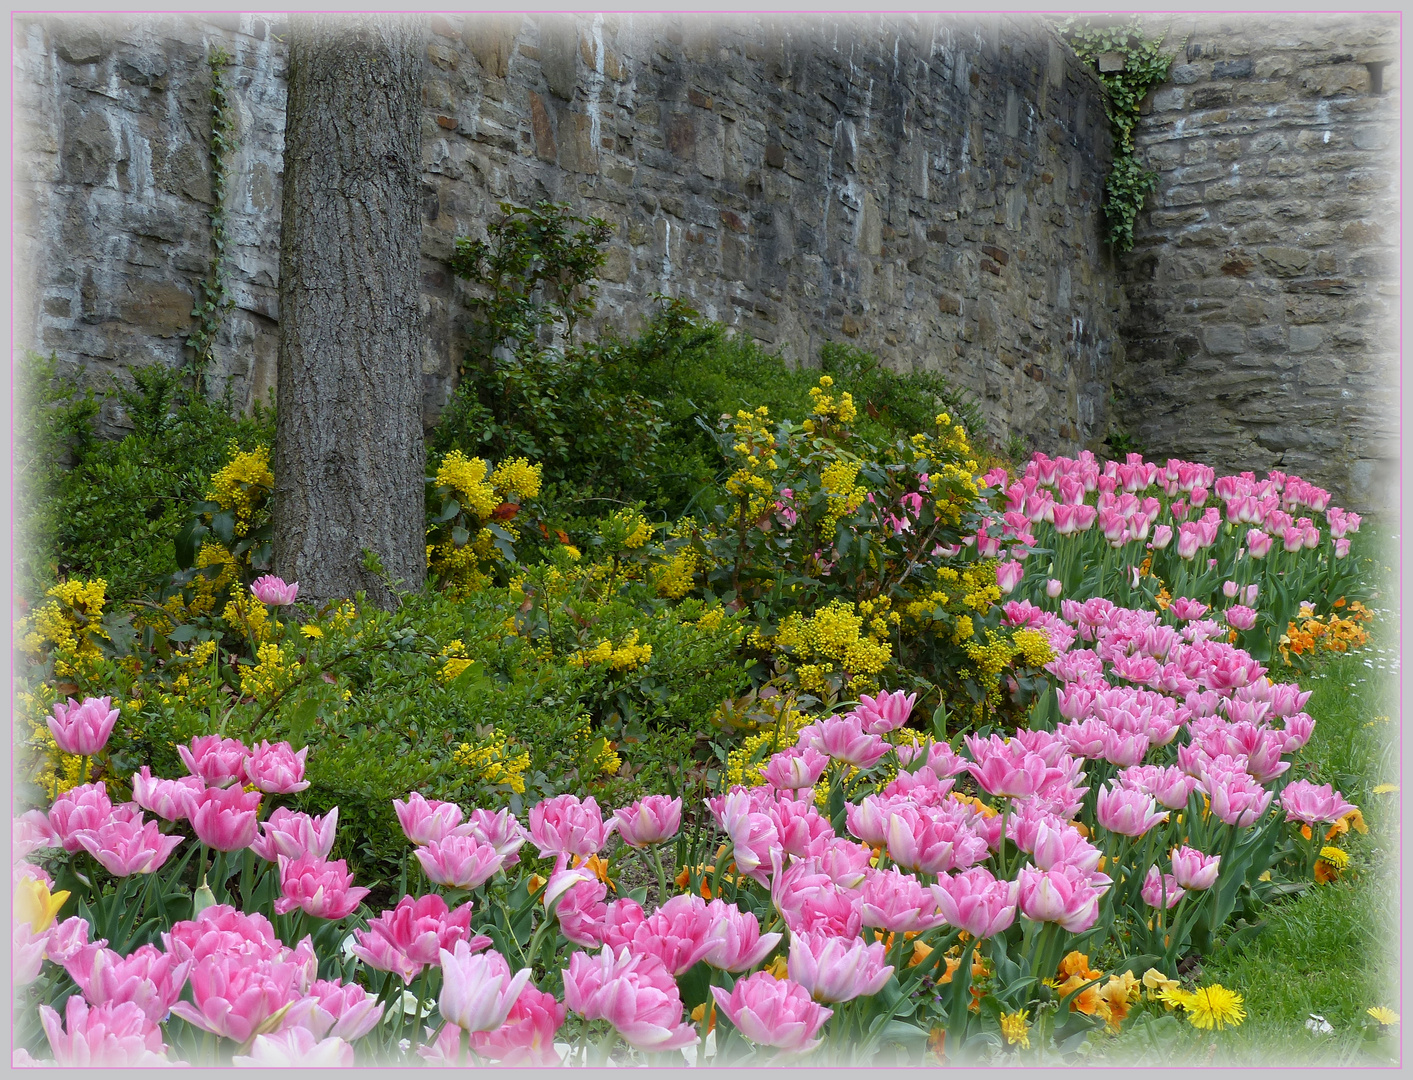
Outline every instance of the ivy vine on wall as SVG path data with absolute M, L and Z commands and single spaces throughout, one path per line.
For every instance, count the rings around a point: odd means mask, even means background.
M 225 266 L 225 252 L 227 241 L 225 200 L 230 158 L 236 149 L 234 114 L 225 72 L 233 58 L 219 45 L 209 49 L 207 60 L 211 78 L 210 100 L 212 125 L 210 147 L 212 207 L 210 211 L 211 243 L 208 273 L 199 286 L 200 294 L 191 315 L 199 322 L 186 341 L 194 356 L 186 369 L 199 392 L 205 392 L 205 373 L 212 361 L 215 340 L 233 300 L 228 293 Z
M 1133 226 L 1146 196 L 1157 187 L 1157 173 L 1148 169 L 1135 157 L 1133 133 L 1138 121 L 1140 104 L 1149 91 L 1167 79 L 1174 55 L 1161 50 L 1167 34 L 1153 39 L 1145 35 L 1136 16 L 1127 22 L 1097 25 L 1089 20 L 1069 16 L 1058 28 L 1080 58 L 1095 67 L 1107 91 L 1106 112 L 1111 124 L 1114 142 L 1112 168 L 1106 181 L 1104 208 L 1110 244 L 1120 253 L 1133 248 Z

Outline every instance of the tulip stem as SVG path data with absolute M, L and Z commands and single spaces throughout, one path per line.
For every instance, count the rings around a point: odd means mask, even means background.
M 653 863 L 656 869 L 659 887 L 659 905 L 666 902 L 669 895 L 667 887 L 667 875 L 661 857 L 658 845 L 652 845 L 651 850 Z
M 89 780 L 90 756 L 86 754 L 82 756 L 80 778 L 80 784 L 87 784 Z

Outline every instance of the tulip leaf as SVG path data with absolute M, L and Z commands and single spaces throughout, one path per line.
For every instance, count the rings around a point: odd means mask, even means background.
M 712 969 L 703 961 L 699 961 L 676 979 L 683 1004 L 689 1010 L 707 1001 Z

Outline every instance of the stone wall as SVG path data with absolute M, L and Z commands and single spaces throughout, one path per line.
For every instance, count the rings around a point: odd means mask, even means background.
M 565 200 L 614 224 L 597 324 L 631 332 L 651 310 L 651 293 L 671 294 L 797 362 L 810 363 L 829 339 L 873 350 L 894 366 L 941 370 L 980 397 L 997 440 L 1019 431 L 1037 448 L 1068 452 L 1103 439 L 1124 303 L 1113 263 L 1102 249 L 1100 199 L 1111 146 L 1098 82 L 1046 25 L 1030 17 L 760 18 L 434 16 L 425 89 L 425 417 L 430 423 L 452 390 L 465 329 L 464 287 L 445 270 L 456 235 L 479 233 L 499 201 Z M 247 406 L 272 387 L 277 337 L 277 256 L 285 59 L 280 27 L 257 17 L 18 17 L 15 23 L 19 255 L 34 287 L 21 291 L 20 343 L 58 353 L 62 368 L 101 380 L 140 362 L 182 363 L 193 301 L 209 255 L 207 45 L 222 44 L 232 55 L 240 148 L 229 197 L 229 273 L 236 304 L 217 349 L 216 379 L 231 376 L 237 402 Z M 109 426 L 124 422 L 110 402 Z
M 1170 33 L 1180 47 L 1170 83 L 1157 90 L 1137 133 L 1137 150 L 1160 175 L 1160 186 L 1137 223 L 1135 249 L 1123 262 L 1131 315 L 1125 327 L 1128 360 L 1118 373 L 1122 421 L 1150 453 L 1199 459 L 1228 470 L 1279 468 L 1318 481 L 1358 510 L 1393 507 L 1397 472 L 1398 138 L 1398 18 L 1391 14 L 1350 16 L 1203 16 L 1173 21 Z

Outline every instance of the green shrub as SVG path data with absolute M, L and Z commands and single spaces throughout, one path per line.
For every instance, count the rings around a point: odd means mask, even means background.
M 21 594 L 35 600 L 53 581 L 72 576 L 106 579 L 109 598 L 124 599 L 149 591 L 176 568 L 172 539 L 186 522 L 191 503 L 204 497 L 210 478 L 226 458 L 229 442 L 247 444 L 272 438 L 273 416 L 266 410 L 251 418 L 233 417 L 230 398 L 208 402 L 181 386 L 179 374 L 156 364 L 130 370 L 137 388 L 115 391 L 134 427 L 131 433 L 116 441 L 96 438 L 91 425 L 100 408 L 91 389 L 81 394 L 69 383 L 54 378 L 54 360 L 31 355 L 21 364 L 17 421 L 18 537 L 16 585 Z

